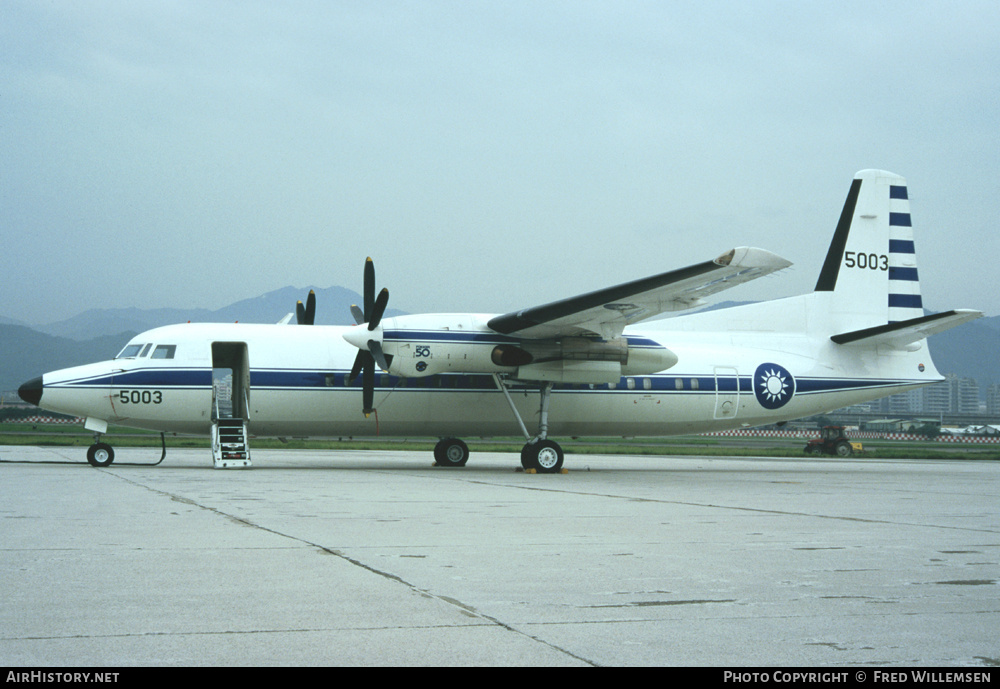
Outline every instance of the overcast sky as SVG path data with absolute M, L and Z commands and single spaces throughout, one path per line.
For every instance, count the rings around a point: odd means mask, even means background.
M 724 294 L 725 299 L 762 299 L 811 291 L 855 171 L 885 168 L 908 178 L 924 304 L 930 309 L 973 308 L 1000 315 L 998 208 L 1000 196 L 1000 4 L 996 0 L 949 2 L 331 2 L 3 0 L 0 4 L 0 314 L 33 323 L 53 322 L 95 307 L 217 307 L 288 285 L 361 288 L 364 258 L 371 254 L 392 306 L 406 311 L 507 312 L 713 258 L 736 245 L 760 246 L 794 261 L 793 269 Z

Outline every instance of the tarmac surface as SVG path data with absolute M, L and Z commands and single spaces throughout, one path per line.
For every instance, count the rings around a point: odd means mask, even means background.
M 119 448 L 115 465 L 96 470 L 85 463 L 84 448 L 1 447 L 0 459 L 0 666 L 409 665 L 996 666 L 1000 661 L 1000 462 L 951 460 L 787 459 L 567 455 L 567 475 L 533 475 L 520 472 L 516 454 L 474 453 L 465 469 L 435 468 L 428 453 L 258 450 L 251 469 L 213 470 L 209 450 L 170 450 L 160 467 L 121 466 L 159 458 L 159 449 Z

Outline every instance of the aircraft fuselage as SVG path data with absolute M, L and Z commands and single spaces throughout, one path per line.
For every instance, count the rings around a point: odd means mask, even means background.
M 213 344 L 244 345 L 249 384 L 246 388 L 247 415 L 253 435 L 278 437 L 518 435 L 519 427 L 492 372 L 445 372 L 415 377 L 377 373 L 375 391 L 377 414 L 367 418 L 360 412 L 360 380 L 347 381 L 356 350 L 342 338 L 348 327 L 239 324 L 184 324 L 154 329 L 133 338 L 132 343 L 148 350 L 146 356 L 125 357 L 44 374 L 42 395 L 44 408 L 132 427 L 189 434 L 209 434 L 216 402 L 213 381 L 228 372 L 213 361 Z M 644 329 L 642 333 L 624 332 L 631 342 L 668 346 L 680 363 L 664 371 L 642 375 L 623 375 L 609 384 L 555 382 L 552 392 L 549 433 L 565 436 L 658 436 L 729 429 L 800 418 L 941 379 L 931 364 L 921 372 L 914 356 L 901 357 L 899 370 L 889 377 L 883 361 L 874 377 L 856 356 L 846 361 L 852 370 L 831 370 L 830 361 L 838 348 L 827 339 L 770 332 L 725 333 L 672 331 L 660 332 Z M 507 379 L 511 398 L 524 420 L 537 416 L 539 383 Z M 476 347 L 484 350 L 480 357 L 487 360 L 497 336 L 471 330 L 461 346 L 472 360 Z M 420 361 L 432 361 L 443 344 L 411 334 L 407 343 Z M 151 354 L 164 345 L 172 348 L 172 358 L 151 358 Z M 494 366 L 495 372 L 511 376 L 516 369 L 504 370 Z M 387 339 L 391 336 L 393 319 L 387 319 Z

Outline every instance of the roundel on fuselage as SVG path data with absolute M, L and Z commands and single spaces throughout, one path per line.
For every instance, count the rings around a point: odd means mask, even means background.
M 781 366 L 773 363 L 762 363 L 755 371 L 753 382 L 753 388 L 756 399 L 764 408 L 772 410 L 780 408 L 789 402 L 795 392 L 795 380 L 788 370 Z

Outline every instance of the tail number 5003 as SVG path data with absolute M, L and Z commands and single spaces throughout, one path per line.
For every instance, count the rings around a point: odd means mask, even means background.
M 855 268 L 886 271 L 888 268 L 888 255 L 882 254 L 847 251 L 844 255 L 845 261 L 845 266 L 849 268 Z
M 118 394 L 119 401 L 123 404 L 160 404 L 162 401 L 162 392 L 157 390 L 121 390 Z

